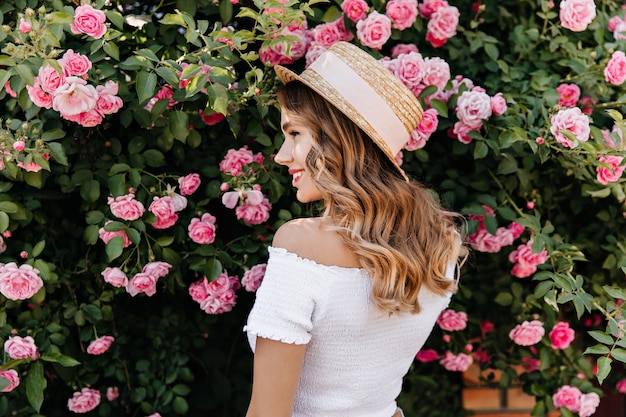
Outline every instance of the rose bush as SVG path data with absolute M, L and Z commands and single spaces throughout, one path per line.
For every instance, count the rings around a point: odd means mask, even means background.
M 626 391 L 620 369 L 626 358 L 624 334 L 626 186 L 624 156 L 625 9 L 615 0 L 516 1 L 414 0 L 321 2 L 221 0 L 217 2 L 182 0 L 166 4 L 100 0 L 78 3 L 15 0 L 1 3 L 0 76 L 2 111 L 0 129 L 0 334 L 5 358 L 0 368 L 0 416 L 135 415 L 243 415 L 249 396 L 252 356 L 241 329 L 263 275 L 272 234 L 285 220 L 317 213 L 317 206 L 296 204 L 288 175 L 271 161 L 281 139 L 274 93 L 279 85 L 270 66 L 281 62 L 300 70 L 340 39 L 356 43 L 376 57 L 420 98 L 426 115 L 397 159 L 408 174 L 432 187 L 446 206 L 462 213 L 470 257 L 462 268 L 459 289 L 409 373 L 400 402 L 409 417 L 461 415 L 461 373 L 473 365 L 482 368 L 486 383 L 502 387 L 519 384 L 536 399 L 533 416 L 557 409 L 564 415 L 592 416 L 605 393 Z

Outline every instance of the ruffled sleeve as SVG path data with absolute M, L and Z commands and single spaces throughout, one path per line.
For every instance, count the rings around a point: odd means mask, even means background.
M 320 290 L 318 277 L 315 277 L 317 271 L 312 262 L 301 258 L 282 248 L 270 247 L 266 271 L 262 283 L 257 291 L 254 305 L 250 313 L 245 327 L 252 350 L 255 350 L 256 336 L 293 344 L 306 344 L 311 340 L 312 320 Z

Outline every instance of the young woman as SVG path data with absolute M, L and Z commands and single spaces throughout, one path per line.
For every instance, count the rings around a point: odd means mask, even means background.
M 352 44 L 341 42 L 334 45 L 300 75 L 276 66 L 277 75 L 285 84 L 278 97 L 285 140 L 275 158 L 276 162 L 287 167 L 301 203 L 323 200 L 323 212 L 320 217 L 293 220 L 280 227 L 273 239 L 267 269 L 245 329 L 255 354 L 252 396 L 246 417 L 389 417 L 402 415 L 396 404 L 403 378 L 455 289 L 455 265 L 461 252 L 460 237 L 454 222 L 456 215 L 441 209 L 430 190 L 409 180 L 394 158 L 419 123 L 422 113 L 418 100 L 394 75 L 368 54 Z

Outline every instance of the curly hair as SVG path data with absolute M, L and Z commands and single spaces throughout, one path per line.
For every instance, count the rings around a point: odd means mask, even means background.
M 372 299 L 376 306 L 391 313 L 409 312 L 416 313 L 420 311 L 418 296 L 423 285 L 435 293 L 443 295 L 456 290 L 456 282 L 446 278 L 446 270 L 451 262 L 457 262 L 467 250 L 460 245 L 461 238 L 455 222 L 459 215 L 442 208 L 431 190 L 416 182 L 407 182 L 384 154 L 356 124 L 322 97 L 300 82 L 294 81 L 286 84 L 278 93 L 278 100 L 283 111 L 288 111 L 312 130 L 314 143 L 306 159 L 307 168 L 323 197 L 324 216 L 331 219 L 331 229 L 338 232 L 349 249 L 359 256 L 361 264 L 373 277 Z

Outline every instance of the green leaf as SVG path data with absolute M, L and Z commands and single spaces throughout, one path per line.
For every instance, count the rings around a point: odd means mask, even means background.
M 9 201 L 0 201 L 0 211 L 7 213 L 16 213 L 19 211 L 19 207 L 16 203 Z
M 80 188 L 80 192 L 81 196 L 85 201 L 89 202 L 93 202 L 97 201 L 100 196 L 100 185 L 98 181 L 93 179 L 83 183 Z
M 626 290 L 622 289 L 623 288 L 607 286 L 606 285 L 602 287 L 610 296 L 616 299 L 626 300 Z
M 185 398 L 177 396 L 172 403 L 173 410 L 178 414 L 182 415 L 186 414 L 189 408 L 188 404 Z
M 36 188 L 41 188 L 43 184 L 43 176 L 42 171 L 38 171 L 40 172 L 24 172 L 23 174 L 25 182 L 31 186 L 32 186 Z
M 601 384 L 608 375 L 611 370 L 612 359 L 607 357 L 599 357 L 597 363 L 597 368 L 598 368 L 596 376 L 599 383 Z
M 123 245 L 124 241 L 122 236 L 115 236 L 107 243 L 105 249 L 109 262 L 110 262 L 118 258 L 122 254 L 123 250 Z
M 71 14 L 63 12 L 53 12 L 46 15 L 46 19 L 47 23 L 52 24 L 57 24 L 62 25 L 71 24 L 74 22 L 74 18 Z
M 0 376 L 0 392 L 4 391 L 3 390 L 11 385 L 11 383 L 9 380 L 5 378 Z
M 554 284 L 551 280 L 546 280 L 548 281 L 543 281 L 538 284 L 535 288 L 534 293 L 534 295 L 537 300 L 541 300 L 549 290 L 553 288 Z
M 173 136 L 177 139 L 183 141 L 185 140 L 189 133 L 189 117 L 185 112 L 181 111 L 175 111 L 170 113 L 169 118 L 169 128 Z
M 62 144 L 57 142 L 49 142 L 47 144 L 50 154 L 55 161 L 64 166 L 68 166 L 68 160 L 66 155 Z
M 80 365 L 80 362 L 73 358 L 69 356 L 56 352 L 46 352 L 41 355 L 41 358 L 43 361 L 59 363 L 61 365 L 65 367 L 72 367 Z
M 41 135 L 41 139 L 46 142 L 66 137 L 68 135 L 67 134 L 64 130 L 60 128 L 59 128 L 47 130 Z
M 496 61 L 498 60 L 499 54 L 498 48 L 493 44 L 491 43 L 488 43 L 484 44 L 484 50 L 491 60 Z
M 507 292 L 501 292 L 495 297 L 494 301 L 498 304 L 504 306 L 510 306 L 513 301 L 513 295 Z
M 443 117 L 448 118 L 448 109 L 447 104 L 442 101 L 438 99 L 431 99 L 430 102 L 431 107 L 435 109 L 439 115 Z
M 47 385 L 47 382 L 44 376 L 44 369 L 42 361 L 34 361 L 31 365 L 25 379 L 26 394 L 29 404 L 39 413 L 44 397 L 44 391 Z
M 45 247 L 45 240 L 41 240 L 43 241 L 39 241 L 33 248 L 31 252 L 32 257 L 35 258 L 39 256 Z
M 124 30 L 124 18 L 122 14 L 115 10 L 105 10 L 105 13 L 108 20 L 120 30 Z
M 231 0 L 221 0 L 219 9 L 221 21 L 225 24 L 231 21 L 233 13 L 233 6 Z
M 140 106 L 143 105 L 150 99 L 155 95 L 155 91 L 157 83 L 157 77 L 155 73 L 144 71 L 140 71 L 137 75 L 137 79 L 136 88 Z
M 119 48 L 115 42 L 110 41 L 103 43 L 103 49 L 108 56 L 109 54 L 109 56 L 117 61 L 119 61 Z
M 613 337 L 604 332 L 598 331 L 590 331 L 587 333 L 597 341 L 606 345 L 613 345 L 614 341 Z
M 8 214 L 2 211 L 0 211 L 0 233 L 5 231 L 9 228 L 10 222 L 10 220 Z
M 477 141 L 475 146 L 473 156 L 475 160 L 480 159 L 481 159 L 487 156 L 488 152 L 488 147 L 486 143 L 482 141 Z
M 155 149 L 150 149 L 142 153 L 147 165 L 151 167 L 160 167 L 165 165 L 165 158 L 163 153 Z
M 626 350 L 621 348 L 615 348 L 611 350 L 611 357 L 623 363 L 626 363 Z
M 34 83 L 34 75 L 33 71 L 31 67 L 25 64 L 19 64 L 15 66 L 16 70 L 21 79 L 25 82 L 24 83 L 32 86 Z
M 221 274 L 223 270 L 222 264 L 220 260 L 214 257 L 207 261 L 205 265 L 204 272 L 206 277 L 210 282 L 216 280 Z
M 178 85 L 179 83 L 179 78 L 176 72 L 172 69 L 168 67 L 160 66 L 156 68 L 155 72 L 168 83 L 172 85 Z
M 583 353 L 585 355 L 591 354 L 606 355 L 610 353 L 610 349 L 606 346 L 601 344 L 598 344 L 587 348 Z
M 182 16 L 179 14 L 168 13 L 158 22 L 164 25 L 171 25 L 186 26 L 185 22 Z

